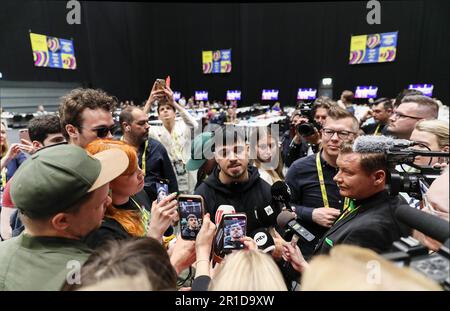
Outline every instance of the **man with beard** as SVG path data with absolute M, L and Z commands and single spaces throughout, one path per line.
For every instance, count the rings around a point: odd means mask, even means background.
M 120 115 L 119 120 L 123 135 L 123 140 L 137 149 L 139 165 L 143 171 L 144 175 L 145 191 L 153 202 L 157 197 L 157 189 L 156 185 L 162 180 L 168 180 L 169 193 L 178 192 L 178 186 L 176 176 L 172 166 L 166 149 L 161 143 L 154 139 L 149 137 L 149 127 L 147 115 L 139 108 L 135 106 L 130 106 L 123 110 Z
M 228 125 L 224 130 L 217 130 L 215 134 L 215 159 L 218 165 L 207 179 L 196 189 L 195 194 L 200 195 L 205 199 L 205 211 L 211 214 L 211 219 L 215 222 L 215 213 L 220 205 L 232 205 L 236 211 L 246 213 L 247 217 L 247 229 L 250 232 L 262 226 L 256 218 L 254 211 L 256 207 L 265 207 L 269 205 L 271 201 L 271 188 L 265 181 L 260 178 L 257 168 L 252 166 L 248 166 L 249 160 L 249 147 L 245 141 L 245 137 L 239 129 Z

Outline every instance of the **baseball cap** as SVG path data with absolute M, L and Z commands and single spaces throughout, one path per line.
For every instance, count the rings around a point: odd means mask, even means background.
M 189 171 L 194 171 L 200 168 L 207 160 L 204 153 L 207 150 L 211 150 L 214 144 L 213 137 L 215 135 L 211 132 L 203 132 L 195 137 L 191 146 L 191 157 L 188 161 L 185 168 Z
M 50 216 L 68 209 L 73 206 L 88 193 L 93 191 L 113 180 L 125 171 L 128 166 L 129 161 L 125 152 L 119 149 L 112 149 L 101 152 L 92 156 L 79 146 L 67 144 L 43 149 L 34 154 L 21 165 L 14 175 L 11 186 L 11 198 L 16 207 L 29 217 Z

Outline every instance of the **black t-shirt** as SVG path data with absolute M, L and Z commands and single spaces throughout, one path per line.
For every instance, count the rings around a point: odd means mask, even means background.
M 85 237 L 84 241 L 90 248 L 95 249 L 103 245 L 110 240 L 120 240 L 130 238 L 132 237 L 119 222 L 112 218 L 107 216 L 105 216 L 102 223 L 100 228 L 92 232 L 86 237 Z M 118 209 L 129 210 L 134 210 L 139 211 L 134 202 L 130 199 L 127 203 L 120 205 L 113 206 Z M 136 196 L 132 197 L 140 204 L 145 206 Z

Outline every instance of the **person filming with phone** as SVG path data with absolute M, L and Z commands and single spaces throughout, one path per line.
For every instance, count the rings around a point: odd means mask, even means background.
M 186 219 L 187 221 L 187 225 L 183 230 L 182 235 L 184 236 L 191 237 L 195 238 L 200 228 L 198 220 L 196 215 L 192 214 L 189 214 Z

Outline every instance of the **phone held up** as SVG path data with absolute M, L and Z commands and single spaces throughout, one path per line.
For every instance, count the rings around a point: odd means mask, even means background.
M 180 221 L 180 227 L 181 235 L 182 239 L 187 240 L 195 240 L 200 229 L 202 224 L 204 213 L 204 201 L 202 197 L 198 195 L 185 195 L 183 194 L 178 196 L 179 215 Z
M 224 230 L 223 239 L 223 250 L 239 250 L 244 248 L 244 244 L 239 240 L 246 236 L 247 221 L 247 217 L 245 213 L 238 213 L 236 214 L 225 214 L 223 217 L 223 226 Z

